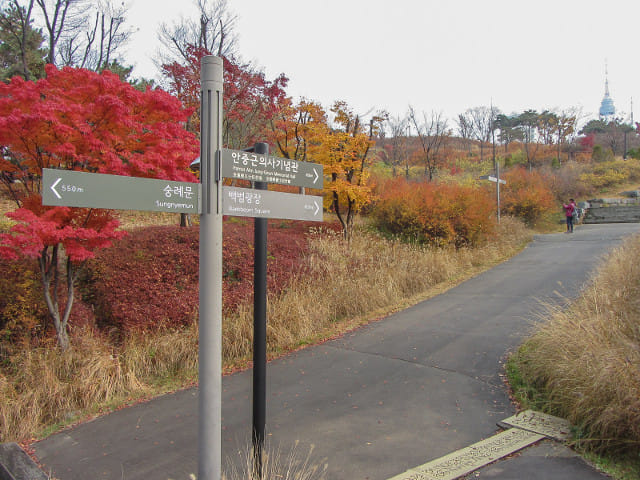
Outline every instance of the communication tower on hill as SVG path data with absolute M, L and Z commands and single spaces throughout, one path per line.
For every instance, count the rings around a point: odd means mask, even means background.
M 605 62 L 605 91 L 604 96 L 601 102 L 599 113 L 600 119 L 606 121 L 611 121 L 615 115 L 616 112 L 613 100 L 610 95 L 609 91 L 608 76 L 608 66 Z

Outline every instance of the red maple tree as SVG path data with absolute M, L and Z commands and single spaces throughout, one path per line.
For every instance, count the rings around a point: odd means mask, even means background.
M 39 260 L 45 299 L 61 349 L 69 347 L 68 322 L 73 303 L 74 286 L 80 264 L 124 234 L 115 230 L 118 224 L 109 211 L 60 207 L 44 207 L 41 200 L 42 168 L 52 168 L 184 181 L 197 181 L 187 168 L 198 153 L 198 144 L 194 136 L 184 129 L 189 113 L 178 100 L 162 90 L 139 91 L 106 70 L 101 74 L 82 69 L 64 68 L 60 70 L 49 64 L 46 69 L 47 77 L 36 82 L 28 82 L 16 76 L 9 84 L 0 84 L 0 180 L 17 206 L 17 210 L 8 214 L 16 223 L 9 233 L 0 235 L 0 255 L 6 258 L 33 257 Z M 66 290 L 61 285 L 61 263 L 66 265 Z
M 283 73 L 271 81 L 266 80 L 264 73 L 255 69 L 249 64 L 241 64 L 233 59 L 223 57 L 224 71 L 224 89 L 223 94 L 224 108 L 223 131 L 223 143 L 232 148 L 244 148 L 264 139 L 269 121 L 277 111 L 286 96 L 285 89 L 289 80 Z M 192 109 L 194 113 L 189 120 L 189 130 L 198 134 L 200 127 L 199 111 L 200 93 L 201 57 L 211 54 L 205 48 L 190 46 L 187 50 L 187 59 L 184 63 L 176 62 L 162 66 L 163 75 L 169 80 L 169 91 L 177 96 L 187 108 Z

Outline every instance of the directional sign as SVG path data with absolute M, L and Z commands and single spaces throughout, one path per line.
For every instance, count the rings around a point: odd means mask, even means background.
M 272 156 L 230 149 L 220 149 L 221 176 L 226 178 L 243 179 L 252 181 L 321 189 L 323 188 L 323 165 Z
M 498 182 L 498 180 L 500 184 L 506 184 L 506 181 L 502 179 L 499 179 L 499 181 L 496 177 L 488 175 L 483 175 L 478 178 L 488 180 L 492 182 Z
M 259 190 L 222 186 L 222 214 L 235 216 L 315 221 L 323 221 L 323 199 L 319 196 L 293 194 L 263 190 Z
M 130 210 L 158 211 L 199 214 L 200 183 L 195 183 L 91 173 L 52 169 L 43 169 L 43 205 Z

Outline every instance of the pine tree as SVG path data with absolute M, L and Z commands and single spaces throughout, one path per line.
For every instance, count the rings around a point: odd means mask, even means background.
M 32 28 L 31 11 L 12 2 L 0 13 L 0 80 L 6 82 L 14 76 L 18 75 L 27 80 L 36 80 L 44 77 L 45 58 L 47 54 L 46 49 L 41 47 L 45 40 L 41 30 Z

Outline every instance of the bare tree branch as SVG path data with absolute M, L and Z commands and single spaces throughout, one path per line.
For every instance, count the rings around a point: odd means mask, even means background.
M 157 54 L 156 63 L 160 65 L 176 61 L 181 62 L 188 59 L 187 47 L 192 46 L 204 49 L 213 54 L 231 57 L 235 51 L 236 37 L 234 30 L 237 16 L 231 13 L 228 6 L 228 0 L 194 0 L 198 10 L 198 19 L 183 18 L 171 24 L 162 23 L 157 36 L 165 49 Z

